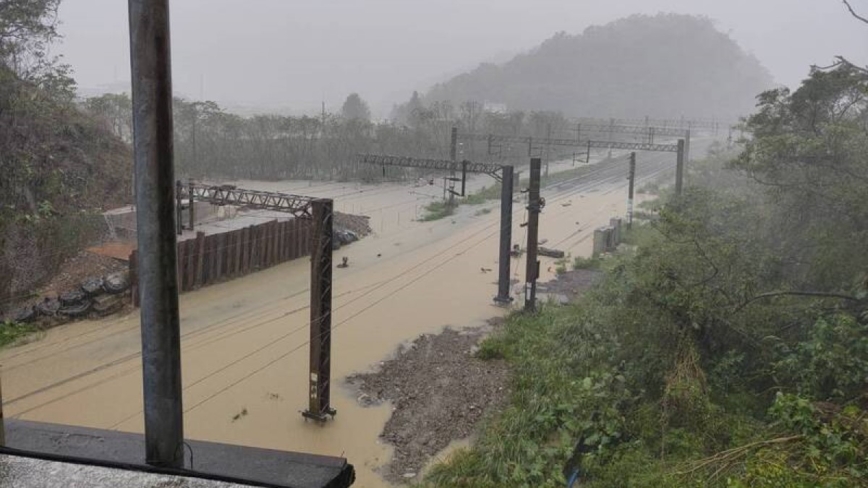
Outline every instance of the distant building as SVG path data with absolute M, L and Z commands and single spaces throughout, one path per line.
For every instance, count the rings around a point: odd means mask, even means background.
M 483 105 L 484 112 L 491 113 L 500 114 L 504 114 L 508 112 L 508 106 L 504 103 L 490 102 L 486 101 Z

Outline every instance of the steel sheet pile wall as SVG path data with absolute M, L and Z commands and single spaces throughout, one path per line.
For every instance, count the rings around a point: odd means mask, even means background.
M 185 292 L 244 275 L 310 254 L 311 250 L 311 222 L 304 219 L 293 219 L 288 221 L 273 221 L 228 232 L 209 235 L 199 232 L 196 238 L 178 242 L 177 254 L 178 258 L 178 276 L 179 292 Z M 133 305 L 138 306 L 139 299 L 137 281 L 137 251 L 132 251 L 129 262 L 130 268 L 131 293 Z

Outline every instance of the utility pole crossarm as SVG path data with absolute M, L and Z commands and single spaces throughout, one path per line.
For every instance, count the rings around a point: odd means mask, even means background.
M 442 159 L 432 159 L 385 155 L 360 154 L 358 158 L 359 163 L 386 166 L 405 167 L 445 171 L 463 171 L 463 165 L 466 165 L 466 172 L 487 174 L 498 179 L 502 168 L 501 165 L 466 161 L 454 161 Z
M 281 211 L 290 213 L 299 218 L 311 218 L 311 202 L 315 199 L 311 197 L 272 192 L 240 189 L 229 186 L 208 186 L 191 184 L 188 191 L 191 200 L 208 202 L 216 206 L 229 205 L 245 206 L 256 209 Z

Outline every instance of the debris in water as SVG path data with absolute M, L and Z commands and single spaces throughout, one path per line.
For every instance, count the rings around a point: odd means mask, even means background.
M 233 415 L 232 422 L 234 422 L 238 420 L 243 417 L 248 415 L 248 411 L 247 411 L 246 407 L 244 407 L 241 412 L 240 412 L 234 416 Z
M 557 258 L 555 259 L 563 258 L 565 254 L 564 251 L 560 250 L 543 247 L 539 247 L 538 252 L 540 255 L 548 257 Z

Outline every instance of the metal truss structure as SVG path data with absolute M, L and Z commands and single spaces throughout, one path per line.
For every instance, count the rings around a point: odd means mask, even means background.
M 244 206 L 256 209 L 267 210 L 272 210 L 290 213 L 296 217 L 308 219 L 312 218 L 311 209 L 312 202 L 316 198 L 282 193 L 240 189 L 229 185 L 218 185 L 208 186 L 192 183 L 188 185 L 187 197 L 195 201 L 201 201 L 220 206 L 227 205 Z

